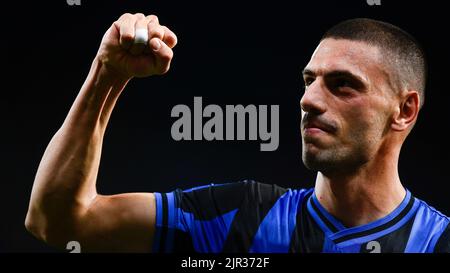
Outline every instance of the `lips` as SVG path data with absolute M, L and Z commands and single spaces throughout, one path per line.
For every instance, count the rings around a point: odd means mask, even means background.
M 324 131 L 322 132 L 333 133 L 335 130 L 336 132 L 336 127 L 328 123 L 317 120 L 319 119 L 315 119 L 313 120 L 305 120 L 303 123 L 303 128 L 306 133 L 318 133 Z

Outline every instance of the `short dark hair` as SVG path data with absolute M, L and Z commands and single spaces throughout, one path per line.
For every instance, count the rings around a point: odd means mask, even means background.
M 357 18 L 344 21 L 336 25 L 327 31 L 323 36 L 321 41 L 327 38 L 342 39 L 364 42 L 370 45 L 380 48 L 387 59 L 387 61 L 395 71 L 393 73 L 396 88 L 405 88 L 415 90 L 419 92 L 421 108 L 425 99 L 425 90 L 427 74 L 427 63 L 424 50 L 415 38 L 405 31 L 389 23 L 366 18 Z

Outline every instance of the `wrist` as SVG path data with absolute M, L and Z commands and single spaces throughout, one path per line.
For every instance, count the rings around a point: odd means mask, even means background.
M 129 80 L 131 80 L 133 77 L 125 75 L 107 63 L 97 56 L 94 59 L 91 70 L 96 75 L 97 81 L 105 84 L 111 86 L 125 86 Z

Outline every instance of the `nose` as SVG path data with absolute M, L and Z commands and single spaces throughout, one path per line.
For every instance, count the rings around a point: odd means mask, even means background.
M 325 96 L 325 92 L 324 88 L 320 82 L 320 78 L 316 78 L 313 83 L 306 88 L 304 93 L 300 101 L 300 104 L 302 111 L 318 115 L 323 113 L 326 111 Z

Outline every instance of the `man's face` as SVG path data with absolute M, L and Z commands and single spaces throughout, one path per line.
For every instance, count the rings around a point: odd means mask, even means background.
M 388 131 L 396 97 L 389 84 L 389 74 L 383 63 L 382 52 L 376 47 L 371 46 L 365 43 L 341 39 L 325 39 L 320 43 L 303 72 L 305 84 L 305 92 L 301 100 L 302 114 L 301 131 L 303 148 L 302 157 L 305 164 L 309 169 L 326 173 L 348 173 L 356 170 L 376 156 L 383 144 Z

